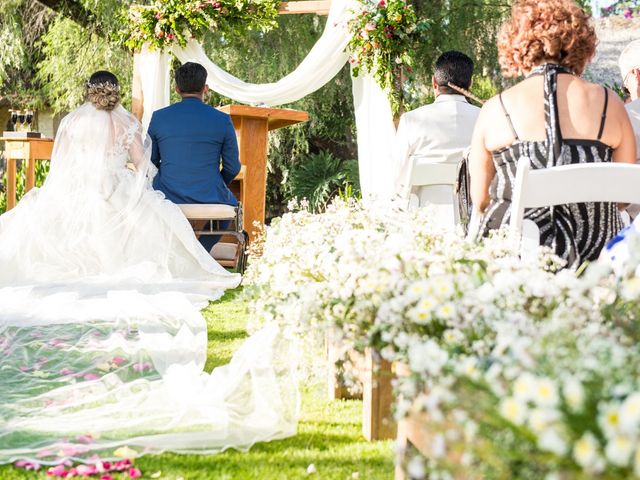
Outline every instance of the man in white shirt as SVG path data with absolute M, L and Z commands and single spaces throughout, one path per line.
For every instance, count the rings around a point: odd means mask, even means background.
M 424 206 L 425 202 L 451 204 L 452 189 L 446 186 L 412 187 L 411 182 L 412 171 L 415 165 L 425 163 L 448 163 L 457 164 L 461 159 L 464 151 L 470 144 L 473 131 L 480 109 L 469 103 L 465 97 L 449 86 L 449 84 L 467 90 L 471 87 L 474 63 L 470 58 L 461 52 L 451 51 L 442 54 L 436 61 L 432 83 L 436 98 L 433 103 L 403 114 L 400 119 L 394 144 L 395 193 L 405 199 L 412 193 L 418 197 L 419 204 Z
M 625 105 L 625 107 L 630 118 L 636 140 L 637 151 L 636 156 L 636 162 L 640 164 L 640 61 L 640 40 L 636 40 L 629 43 L 622 52 L 619 59 L 619 65 L 624 87 L 629 91 L 631 101 Z M 640 212 L 640 205 L 631 205 L 626 209 L 632 218 L 637 217 Z

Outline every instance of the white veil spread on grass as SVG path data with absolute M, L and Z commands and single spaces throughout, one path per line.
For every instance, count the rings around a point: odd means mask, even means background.
M 23 459 L 50 465 L 71 459 L 88 462 L 117 457 L 118 448 L 127 447 L 128 456 L 168 451 L 214 453 L 230 448 L 247 449 L 256 442 L 294 435 L 297 421 L 297 390 L 292 363 L 294 341 L 270 325 L 250 337 L 228 365 L 204 374 L 207 342 L 206 323 L 199 309 L 240 283 L 239 275 L 226 272 L 201 246 L 180 210 L 149 186 L 156 169 L 150 162 L 150 146 L 138 121 L 121 107 L 107 113 L 87 103 L 65 118 L 56 138 L 50 173 L 42 188 L 29 191 L 15 209 L 0 217 L 0 464 Z

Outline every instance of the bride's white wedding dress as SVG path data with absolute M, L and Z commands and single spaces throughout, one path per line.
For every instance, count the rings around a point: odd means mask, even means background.
M 68 459 L 87 461 L 117 457 L 123 450 L 127 456 L 164 451 L 214 453 L 229 448 L 247 449 L 256 442 L 294 435 L 297 421 L 297 391 L 291 365 L 291 343 L 274 326 L 267 326 L 249 338 L 226 366 L 204 374 L 207 340 L 206 322 L 198 310 L 241 282 L 239 275 L 228 273 L 201 247 L 180 209 L 150 187 L 155 168 L 149 161 L 149 147 L 138 121 L 121 107 L 106 113 L 87 103 L 63 119 L 55 142 L 50 172 L 42 188 L 28 192 L 14 210 L 0 216 L 0 464 L 26 458 L 41 463 L 58 463 Z

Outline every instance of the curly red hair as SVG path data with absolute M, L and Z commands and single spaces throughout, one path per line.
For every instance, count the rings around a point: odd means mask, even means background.
M 590 16 L 572 0 L 519 0 L 513 6 L 511 16 L 502 26 L 498 38 L 499 62 L 505 77 L 515 77 L 528 73 L 536 66 L 546 61 L 560 64 L 580 76 L 595 53 L 597 38 Z

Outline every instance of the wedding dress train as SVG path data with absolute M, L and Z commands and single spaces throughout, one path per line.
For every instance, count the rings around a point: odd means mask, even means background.
M 0 217 L 0 464 L 25 459 L 47 464 L 69 460 L 90 461 L 165 451 L 213 453 L 230 448 L 247 449 L 257 442 L 294 435 L 297 421 L 297 390 L 292 371 L 292 342 L 274 326 L 267 326 L 249 338 L 226 366 L 204 374 L 207 342 L 206 322 L 198 310 L 241 282 L 239 275 L 226 272 L 200 245 L 179 209 L 150 187 L 155 168 L 149 161 L 149 146 L 136 119 L 120 106 L 108 113 L 86 104 L 64 118 L 56 138 L 50 172 L 42 188 L 28 191 L 16 208 Z

